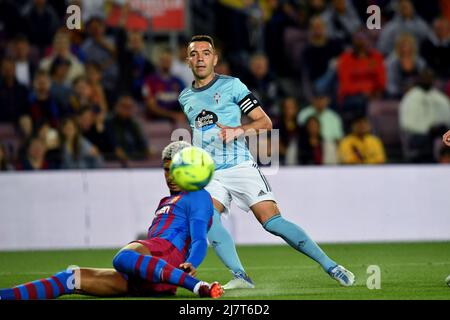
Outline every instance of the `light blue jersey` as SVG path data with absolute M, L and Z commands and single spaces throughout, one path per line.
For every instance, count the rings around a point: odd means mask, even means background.
M 227 144 L 218 136 L 220 129 L 216 124 L 217 122 L 225 126 L 235 127 L 241 125 L 241 117 L 242 113 L 247 114 L 260 105 L 259 102 L 242 82 L 237 78 L 221 75 L 215 75 L 214 79 L 206 86 L 199 88 L 189 87 L 182 91 L 179 97 L 179 101 L 183 110 L 186 115 L 193 133 L 192 144 L 205 150 L 210 153 L 215 163 L 216 170 L 232 167 L 245 161 L 254 159 L 247 147 L 245 137 L 241 137 L 232 141 Z

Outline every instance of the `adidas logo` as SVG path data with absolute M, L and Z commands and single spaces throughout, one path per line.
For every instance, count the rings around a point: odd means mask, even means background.
M 267 193 L 262 190 L 261 189 L 258 195 L 258 197 L 265 195 L 267 195 L 265 194 Z
M 189 113 L 193 111 L 193 108 L 191 107 L 189 107 L 188 112 Z

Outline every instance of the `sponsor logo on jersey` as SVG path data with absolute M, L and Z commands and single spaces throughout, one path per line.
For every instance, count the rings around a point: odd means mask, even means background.
M 213 127 L 214 127 L 215 123 L 218 122 L 218 116 L 214 113 L 210 111 L 208 111 L 204 109 L 198 115 L 195 120 L 195 126 L 197 129 L 201 129 L 203 131 L 207 130 Z

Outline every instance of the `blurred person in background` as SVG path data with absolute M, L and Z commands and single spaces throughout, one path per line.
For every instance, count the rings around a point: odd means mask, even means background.
M 70 61 L 61 57 L 57 57 L 59 58 L 54 59 L 51 65 L 49 73 L 51 78 L 51 84 L 50 93 L 54 98 L 57 104 L 63 109 L 66 115 L 70 110 L 69 102 L 72 91 L 71 86 L 67 84 L 66 80 L 70 67 Z
M 335 164 L 337 163 L 336 150 L 336 143 L 331 141 L 325 141 L 321 134 L 321 125 L 319 119 L 314 116 L 310 116 L 300 128 L 299 148 L 299 163 L 303 165 L 312 165 Z
M 215 67 L 215 72 L 218 74 L 227 75 L 231 75 L 230 65 L 229 64 L 226 60 L 220 58 L 216 66 Z
M 419 54 L 416 41 L 413 35 L 406 33 L 397 37 L 395 48 L 395 51 L 388 56 L 385 63 L 387 78 L 386 92 L 389 97 L 397 99 L 401 98 L 417 81 L 418 76 L 422 70 L 426 67 L 426 62 Z
M 50 71 L 51 66 L 54 60 L 58 58 L 63 59 L 70 61 L 70 67 L 67 73 L 65 81 L 66 84 L 69 85 L 78 77 L 84 75 L 85 71 L 84 66 L 80 61 L 75 55 L 71 53 L 70 44 L 70 38 L 68 33 L 63 29 L 56 33 L 53 39 L 53 43 L 50 55 L 44 58 L 40 62 L 39 69 Z
M 341 116 L 344 123 L 344 128 L 347 133 L 353 118 L 367 115 L 368 100 L 375 97 L 380 97 L 384 91 L 386 83 L 386 74 L 383 56 L 377 50 L 370 48 L 369 41 L 367 35 L 363 30 L 353 35 L 353 47 L 340 55 L 337 62 L 338 92 L 338 112 Z
M 31 171 L 32 170 L 45 170 L 50 168 L 46 160 L 46 151 L 45 144 L 37 137 L 33 137 L 30 141 L 27 147 L 26 153 L 23 158 L 20 158 L 18 164 L 16 165 L 16 169 L 19 170 Z
M 111 159 L 114 157 L 113 152 L 108 140 L 108 136 L 105 129 L 105 120 L 99 113 L 95 113 L 90 107 L 85 106 L 80 109 L 77 114 L 77 124 L 79 128 L 82 135 L 91 143 L 99 149 L 106 159 Z
M 182 80 L 185 87 L 191 86 L 194 79 L 192 75 L 192 72 L 188 65 L 186 61 L 187 57 L 187 42 L 185 39 L 181 39 L 175 55 L 172 60 L 172 64 L 170 72 L 175 76 Z
M 442 147 L 439 152 L 439 156 L 438 163 L 443 164 L 450 164 L 450 148 L 444 147 Z
M 384 55 L 387 55 L 393 51 L 398 36 L 404 33 L 410 33 L 415 37 L 420 47 L 422 41 L 426 39 L 431 30 L 425 21 L 415 12 L 413 4 L 411 0 L 400 0 L 396 3 L 397 7 L 397 12 L 392 20 L 382 27 L 380 36 L 378 40 L 377 47 Z
M 131 96 L 125 96 L 120 97 L 117 102 L 115 107 L 115 111 L 113 115 L 106 123 L 106 128 L 109 139 L 109 142 L 114 150 L 115 158 L 121 162 L 123 166 L 127 166 L 129 160 L 143 160 L 147 159 L 149 155 L 149 151 L 146 140 L 138 124 L 134 118 L 135 107 L 135 102 Z
M 450 24 L 448 20 L 440 16 L 433 21 L 433 33 L 428 34 L 428 38 L 422 44 L 420 52 L 426 61 L 428 66 L 433 70 L 437 78 L 441 79 L 443 81 L 449 80 L 450 76 Z
M 16 68 L 16 77 L 19 83 L 23 84 L 28 88 L 30 88 L 32 84 L 32 80 L 37 69 L 37 62 L 33 56 L 32 58 L 31 48 L 28 39 L 24 34 L 20 34 L 15 37 L 13 41 L 12 53 L 11 57 L 15 60 Z
M 301 59 L 303 61 L 302 66 L 302 73 L 301 77 L 302 81 L 304 95 L 307 100 L 312 99 L 314 89 L 316 81 L 326 73 L 331 61 L 339 56 L 343 50 L 343 46 L 341 41 L 336 39 L 330 39 L 327 34 L 327 28 L 323 19 L 319 16 L 315 16 L 310 19 L 308 34 L 308 40 L 302 52 Z
M 108 100 L 106 96 L 105 90 L 101 80 L 102 80 L 102 71 L 100 65 L 94 62 L 90 62 L 85 64 L 86 72 L 86 79 L 88 84 L 91 88 L 92 92 L 91 93 L 91 98 L 92 102 L 95 106 L 99 108 L 98 112 L 105 118 L 108 111 L 109 111 Z
M 7 58 L 2 58 L 0 65 L 0 123 L 14 123 L 18 120 L 19 116 L 27 110 L 28 102 L 27 98 L 29 93 L 28 89 L 22 84 L 19 83 L 16 77 L 14 60 Z
M 281 107 L 280 119 L 278 125 L 280 141 L 279 149 L 280 161 L 283 165 L 294 165 L 298 164 L 298 147 L 300 131 L 300 127 L 296 121 L 299 110 L 298 104 L 294 97 L 287 97 L 282 100 L 280 107 Z
M 403 137 L 403 144 L 405 156 L 408 161 L 420 163 L 434 162 L 433 150 L 433 146 L 436 140 L 440 138 L 450 126 L 450 101 L 444 94 L 434 87 L 434 73 L 429 69 L 424 69 L 421 74 L 417 85 L 405 94 L 400 103 L 399 114 L 399 122 Z
M 117 51 L 114 40 L 106 36 L 106 27 L 104 19 L 102 17 L 94 16 L 86 23 L 86 27 L 88 36 L 83 43 L 81 47 L 81 50 L 86 59 L 86 62 L 94 62 L 101 66 L 102 72 L 102 83 L 106 92 L 110 104 L 117 95 L 116 92 L 116 88 L 119 77 L 119 69 L 116 58 L 117 58 Z
M 279 112 L 278 103 L 284 94 L 281 88 L 273 75 L 270 71 L 268 59 L 266 55 L 258 53 L 251 56 L 249 64 L 249 72 L 247 76 L 243 81 L 247 84 L 248 87 L 258 99 L 266 107 L 266 112 L 271 116 L 278 116 Z
M 32 0 L 27 4 L 23 10 L 23 16 L 26 28 L 26 31 L 31 43 L 39 48 L 41 55 L 43 54 L 45 49 L 51 44 L 52 38 L 61 22 L 54 8 L 45 0 Z
M 449 130 L 442 136 L 442 140 L 445 145 L 450 147 L 450 130 Z
M 0 140 L 0 171 L 10 171 L 14 169 L 14 168 L 10 160 L 9 159 L 7 151 L 4 145 L 3 145 Z
M 144 33 L 138 30 L 126 30 L 126 23 L 129 11 L 127 3 L 122 7 L 121 16 L 118 26 L 116 30 L 115 37 L 117 52 L 117 60 L 119 68 L 120 77 L 119 78 L 119 90 L 122 92 L 129 92 L 137 102 L 143 102 L 142 90 L 145 79 L 151 74 L 155 72 L 155 67 L 147 56 L 146 53 Z
M 49 122 L 44 122 L 37 126 L 35 134 L 36 137 L 39 138 L 44 145 L 46 150 L 45 158 L 49 169 L 59 169 L 61 166 L 60 142 L 60 138 L 58 130 L 52 128 Z
M 178 96 L 184 88 L 182 80 L 174 76 L 170 73 L 172 62 L 172 56 L 170 50 L 166 48 L 159 53 L 157 72 L 146 78 L 143 90 L 143 95 L 145 99 L 147 114 L 152 119 L 167 119 L 175 123 L 186 123 L 186 118 L 180 107 L 178 100 Z
M 382 164 L 386 162 L 386 158 L 383 143 L 379 138 L 370 133 L 371 129 L 370 123 L 366 117 L 358 117 L 352 123 L 352 129 L 351 133 L 344 137 L 339 144 L 339 157 L 342 164 Z
M 72 118 L 65 118 L 61 125 L 61 157 L 62 161 L 61 166 L 62 169 L 85 169 L 100 168 L 102 165 L 103 159 L 98 149 L 80 134 L 80 132 L 75 120 Z
M 53 127 L 57 128 L 61 119 L 65 114 L 63 109 L 58 104 L 55 98 L 51 94 L 50 87 L 51 89 L 51 80 L 47 72 L 43 71 L 38 71 L 35 76 L 33 83 L 33 90 L 30 97 L 28 107 L 26 113 L 30 114 L 33 121 L 34 125 L 39 124 L 48 120 Z
M 343 138 L 344 134 L 342 120 L 339 115 L 334 111 L 329 108 L 330 102 L 330 97 L 324 93 L 319 90 L 314 90 L 314 96 L 310 105 L 302 109 L 298 115 L 297 119 L 298 125 L 304 125 L 307 119 L 313 116 L 317 117 L 320 121 L 321 135 L 324 140 L 330 142 L 337 143 Z
M 72 114 L 76 114 L 82 107 L 88 107 L 97 112 L 102 111 L 101 108 L 95 100 L 94 95 L 94 91 L 86 76 L 82 76 L 75 79 L 73 83 L 72 90 L 72 94 L 69 101 L 70 109 Z
M 325 22 L 328 29 L 328 35 L 333 39 L 339 40 L 344 44 L 352 44 L 352 36 L 356 31 L 362 27 L 362 24 L 359 17 L 350 0 L 332 0 L 330 5 L 328 9 L 322 14 L 322 18 Z

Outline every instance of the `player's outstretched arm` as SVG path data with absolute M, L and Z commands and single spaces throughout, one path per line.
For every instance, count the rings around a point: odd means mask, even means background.
M 443 140 L 444 144 L 450 147 L 450 130 L 448 130 L 443 136 Z

